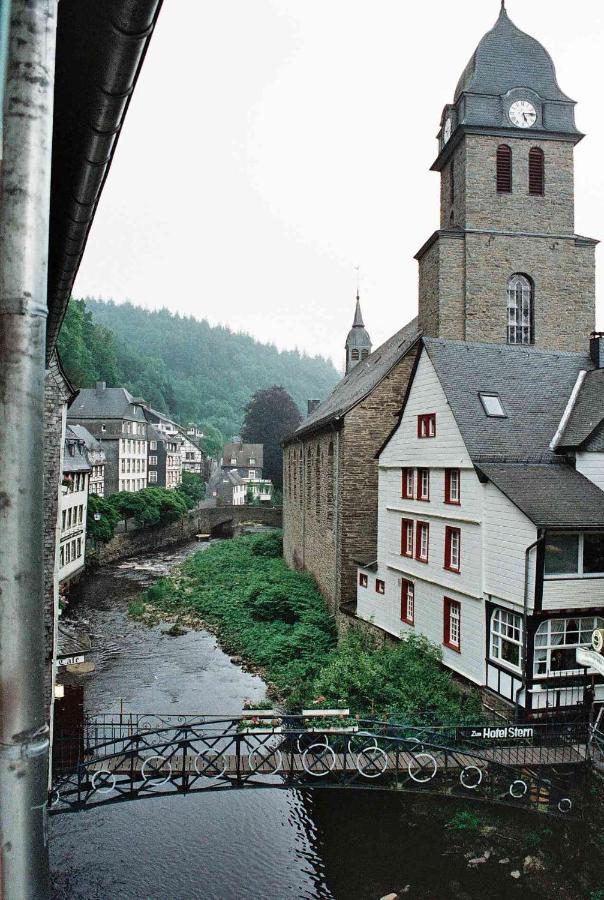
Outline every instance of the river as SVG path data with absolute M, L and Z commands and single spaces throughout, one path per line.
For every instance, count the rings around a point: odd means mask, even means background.
M 334 898 L 338 900 L 374 900 L 393 891 L 402 890 L 412 899 L 543 897 L 547 894 L 530 892 L 524 879 L 512 879 L 509 865 L 500 865 L 495 851 L 487 864 L 470 868 L 448 830 L 434 820 L 434 800 L 347 790 L 289 791 L 269 789 L 153 798 L 51 817 L 50 834 L 54 900 L 252 900 L 302 898 Z M 121 698 L 126 712 L 240 714 L 244 699 L 265 697 L 263 680 L 233 664 L 210 633 L 195 630 L 174 638 L 163 627 L 147 628 L 128 619 L 128 600 L 200 547 L 197 543 L 102 569 L 78 585 L 70 615 L 84 623 L 97 644 L 113 650 L 97 658 L 96 672 L 82 677 L 87 714 L 116 713 Z M 491 848 L 492 836 L 477 838 L 477 853 Z

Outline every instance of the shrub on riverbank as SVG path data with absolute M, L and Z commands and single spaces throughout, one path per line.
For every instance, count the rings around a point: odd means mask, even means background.
M 441 664 L 440 650 L 421 638 L 411 638 L 398 644 L 377 649 L 369 638 L 353 632 L 337 644 L 335 627 L 314 581 L 309 575 L 289 570 L 283 561 L 281 532 L 274 531 L 215 544 L 187 559 L 177 576 L 160 580 L 143 595 L 144 605 L 130 611 L 143 620 L 148 609 L 170 616 L 194 614 L 218 634 L 224 647 L 262 670 L 289 708 L 308 707 L 321 694 L 329 700 L 346 700 L 353 712 L 414 722 L 476 721 L 480 715 L 480 704 L 477 692 L 464 692 Z

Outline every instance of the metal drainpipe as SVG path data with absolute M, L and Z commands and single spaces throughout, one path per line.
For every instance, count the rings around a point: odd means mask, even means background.
M 3 111 L 3 155 L 0 188 L 0 439 L 0 821 L 1 897 L 5 900 L 26 900 L 48 897 L 47 807 L 48 729 L 44 695 L 45 658 L 43 568 L 43 472 L 45 347 L 47 304 L 47 270 L 52 126 L 57 0 L 12 0 Z
M 515 700 L 515 718 L 518 719 L 519 704 L 518 699 L 522 690 L 525 689 L 528 682 L 527 673 L 528 637 L 527 629 L 528 611 L 528 604 L 530 553 L 544 541 L 544 535 L 540 535 L 537 540 L 528 546 L 525 550 L 524 598 L 523 599 L 523 643 L 522 676 L 521 683 L 516 691 Z

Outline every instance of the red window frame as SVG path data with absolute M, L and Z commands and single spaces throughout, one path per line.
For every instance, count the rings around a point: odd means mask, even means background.
M 401 497 L 404 499 L 414 499 L 415 477 L 415 469 L 408 467 L 406 467 L 401 469 Z M 411 491 L 409 491 L 409 475 L 411 478 Z
M 401 579 L 401 609 L 400 613 L 401 621 L 409 625 L 414 625 L 415 595 L 415 583 L 406 579 Z M 409 609 L 409 589 L 411 589 L 411 616 L 408 615 Z
M 443 644 L 450 649 L 456 652 L 461 652 L 461 606 L 460 602 L 444 596 L 443 614 L 444 618 L 443 625 Z M 452 609 L 456 609 L 458 613 L 458 642 L 454 643 L 451 636 L 451 613 Z
M 445 479 L 444 502 L 451 505 L 460 505 L 461 501 L 461 476 L 460 469 L 456 468 L 447 468 L 445 471 Z M 451 495 L 451 478 L 455 472 L 457 476 L 457 491 L 458 495 L 457 499 L 453 499 Z
M 401 555 L 409 558 L 413 558 L 414 550 L 414 523 L 412 519 L 404 518 L 401 521 Z M 411 538 L 409 547 L 409 534 Z
M 456 527 L 446 526 L 445 531 L 445 543 L 444 566 L 445 569 L 456 573 L 460 573 L 461 563 L 461 529 Z M 452 560 L 451 547 L 454 534 L 457 534 L 458 540 L 458 555 L 457 565 L 453 565 Z
M 415 548 L 415 557 L 416 561 L 427 564 L 429 560 L 429 523 L 421 521 L 416 521 Z M 425 558 L 421 556 L 421 535 L 423 527 L 426 529 L 427 543 L 427 550 Z
M 375 585 L 375 592 L 381 595 L 385 595 L 385 584 L 384 580 L 376 578 Z
M 360 587 L 366 588 L 368 585 L 368 576 L 364 573 L 359 573 L 359 583 Z
M 430 498 L 430 470 L 427 468 L 418 468 L 417 473 L 417 500 L 422 501 L 429 502 Z M 424 495 L 423 488 L 423 477 L 424 473 L 427 473 L 427 493 Z
M 436 413 L 427 413 L 418 415 L 417 420 L 417 437 L 421 439 L 435 438 L 436 434 Z

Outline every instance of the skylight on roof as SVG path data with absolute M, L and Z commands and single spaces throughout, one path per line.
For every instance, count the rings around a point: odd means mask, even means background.
M 490 417 L 507 417 L 502 405 L 500 397 L 498 394 L 491 394 L 479 392 L 479 397 L 486 415 Z

